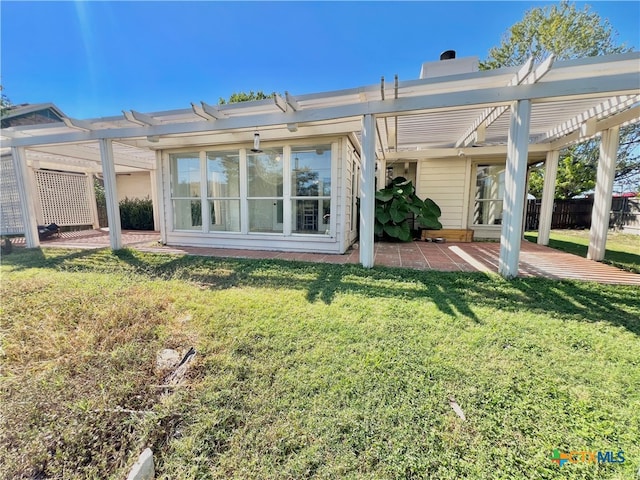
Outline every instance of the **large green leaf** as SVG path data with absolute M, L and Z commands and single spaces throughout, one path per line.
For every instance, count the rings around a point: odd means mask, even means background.
M 374 234 L 377 236 L 383 235 L 382 234 L 384 230 L 383 224 L 379 223 L 381 222 L 376 221 L 374 224 Z
M 406 218 L 409 212 L 409 210 L 406 204 L 399 201 L 395 199 L 390 208 L 389 213 L 393 222 L 398 223 L 403 222 Z
M 439 222 L 437 217 L 429 215 L 430 216 L 421 216 L 418 220 L 418 222 L 421 227 L 433 230 L 437 230 L 442 229 L 442 224 Z
M 387 202 L 393 199 L 394 195 L 394 190 L 391 188 L 387 188 L 389 189 L 384 189 L 380 190 L 375 193 L 375 198 L 381 202 Z
M 426 198 L 424 201 L 424 205 L 426 209 L 429 213 L 434 215 L 438 217 L 441 216 L 441 210 L 439 206 L 432 200 L 430 198 Z
M 384 208 L 383 206 L 379 206 L 377 207 L 376 208 L 376 220 L 383 224 L 390 222 L 391 218 L 388 208 Z

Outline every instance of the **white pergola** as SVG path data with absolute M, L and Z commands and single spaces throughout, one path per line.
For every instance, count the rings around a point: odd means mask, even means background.
M 360 259 L 365 268 L 373 266 L 375 162 L 468 156 L 477 157 L 503 155 L 506 159 L 505 194 L 499 272 L 508 279 L 517 275 L 518 269 L 528 164 L 546 160 L 539 243 L 548 244 L 559 149 L 599 135 L 601 145 L 588 258 L 601 261 L 604 254 L 620 127 L 640 120 L 640 53 L 633 53 L 557 62 L 550 58 L 536 66 L 531 60 L 522 66 L 408 81 L 397 81 L 339 91 L 293 96 L 287 93 L 274 99 L 226 105 L 192 104 L 190 109 L 151 113 L 124 111 L 122 116 L 85 120 L 65 118 L 65 122 L 4 129 L 1 133 L 2 147 L 10 147 L 18 179 L 28 247 L 39 246 L 33 210 L 31 168 L 61 168 L 82 171 L 101 171 L 104 177 L 112 248 L 122 247 L 115 178 L 116 172 L 156 170 L 163 149 L 205 145 L 251 142 L 257 127 L 263 141 L 355 132 L 361 144 Z M 163 180 L 157 175 L 152 194 L 159 215 L 163 214 L 157 192 Z

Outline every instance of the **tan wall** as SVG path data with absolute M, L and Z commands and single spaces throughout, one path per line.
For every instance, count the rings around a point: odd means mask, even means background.
M 417 195 L 421 198 L 428 197 L 438 204 L 442 212 L 440 220 L 444 228 L 467 228 L 467 222 L 469 181 L 468 176 L 468 160 L 464 158 L 448 158 L 446 159 L 430 159 L 421 161 L 418 168 Z
M 135 172 L 137 173 L 125 174 L 121 174 L 117 175 L 117 185 L 118 201 L 122 201 L 126 197 L 130 199 L 151 197 L 151 176 L 149 172 Z

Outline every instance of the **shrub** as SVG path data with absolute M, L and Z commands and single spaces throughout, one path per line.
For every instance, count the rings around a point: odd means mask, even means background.
M 126 198 L 119 203 L 121 222 L 121 228 L 129 230 L 153 230 L 154 226 L 153 221 L 153 209 L 152 200 L 147 197 L 143 199 L 139 198 L 134 198 L 132 199 Z
M 421 200 L 415 193 L 415 188 L 411 182 L 402 177 L 395 177 L 389 186 L 376 192 L 375 199 L 376 206 L 374 230 L 376 235 L 407 242 L 412 240 L 412 234 L 408 216 L 412 214 L 420 227 L 431 229 L 442 229 L 439 219 L 441 211 L 437 204 L 430 199 Z

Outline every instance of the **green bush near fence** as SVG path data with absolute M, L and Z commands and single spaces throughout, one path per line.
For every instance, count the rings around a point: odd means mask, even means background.
M 153 221 L 153 209 L 152 200 L 147 197 L 142 199 L 138 198 L 131 199 L 127 198 L 123 199 L 119 204 L 122 229 L 131 230 L 153 230 L 154 226 Z

